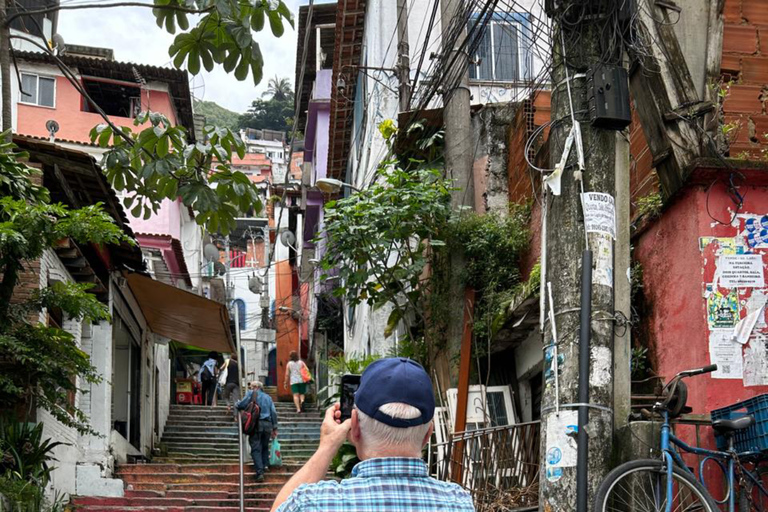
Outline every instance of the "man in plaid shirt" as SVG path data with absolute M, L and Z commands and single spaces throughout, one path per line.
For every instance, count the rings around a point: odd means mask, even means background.
M 355 405 L 351 419 L 341 422 L 340 404 L 336 404 L 327 411 L 321 429 L 320 446 L 308 462 L 285 485 L 278 495 L 272 507 L 272 512 L 324 511 L 345 512 L 474 511 L 471 495 L 456 484 L 438 481 L 430 477 L 420 453 L 432 434 L 435 404 L 432 386 L 428 375 L 418 363 L 404 358 L 389 358 L 375 361 L 363 373 L 360 386 L 355 395 Z M 323 480 L 334 456 L 346 438 L 354 444 L 361 462 L 354 467 L 351 477 L 340 482 Z

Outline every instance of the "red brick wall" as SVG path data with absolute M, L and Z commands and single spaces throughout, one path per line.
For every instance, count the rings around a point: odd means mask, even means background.
M 765 136 L 768 131 L 768 116 L 766 112 L 768 96 L 768 0 L 726 0 L 724 10 L 723 51 L 721 69 L 724 80 L 733 80 L 727 97 L 723 105 L 726 123 L 736 123 L 737 127 L 733 133 L 729 156 L 736 157 L 763 158 L 762 151 L 768 147 L 768 140 Z

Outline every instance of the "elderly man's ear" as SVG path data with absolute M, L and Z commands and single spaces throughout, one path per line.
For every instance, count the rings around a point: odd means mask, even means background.
M 351 427 L 348 434 L 348 441 L 357 447 L 361 437 L 360 425 L 359 421 L 358 412 L 356 408 L 351 411 Z
M 434 429 L 434 422 L 431 422 L 428 430 L 423 440 L 422 444 L 422 448 L 426 446 L 429 442 Z

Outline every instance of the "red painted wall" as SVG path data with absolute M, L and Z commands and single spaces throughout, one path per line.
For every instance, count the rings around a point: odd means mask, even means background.
M 737 212 L 725 186 L 727 170 L 699 170 L 694 173 L 691 184 L 676 198 L 660 218 L 634 240 L 634 258 L 643 265 L 643 291 L 647 308 L 643 316 L 642 332 L 647 339 L 654 370 L 667 381 L 681 370 L 704 366 L 711 363 L 709 344 L 711 330 L 707 315 L 706 285 L 715 281 L 718 245 L 713 243 L 700 250 L 700 237 L 733 237 L 737 246 L 744 235 L 746 216 L 752 214 L 759 216 L 768 213 L 768 185 L 762 171 L 743 171 L 747 177 L 739 191 L 745 198 L 743 207 Z M 768 391 L 768 386 L 751 386 L 742 379 L 715 379 L 710 374 L 688 379 L 688 404 L 694 412 L 703 414 Z M 759 289 L 739 288 L 740 317 L 746 316 L 748 297 Z M 756 341 L 754 332 L 768 332 L 768 327 L 758 325 L 753 332 L 753 337 L 742 349 L 746 353 Z M 744 251 L 762 253 L 764 270 L 768 249 L 754 249 L 747 246 Z M 705 431 L 701 443 L 710 446 L 713 442 L 711 431 Z M 720 291 L 727 295 L 730 289 L 719 287 Z M 718 177 L 724 178 L 712 185 Z M 725 223 L 718 223 L 712 217 Z
M 17 132 L 23 135 L 39 136 L 47 138 L 49 135 L 45 127 L 47 121 L 53 119 L 59 123 L 60 129 L 56 135 L 57 139 L 61 139 L 86 143 L 90 143 L 89 132 L 94 127 L 104 121 L 98 114 L 82 111 L 82 97 L 72 85 L 63 77 L 57 77 L 56 82 L 55 108 L 51 108 L 18 103 Z M 150 105 L 152 111 L 163 113 L 170 119 L 173 124 L 177 123 L 169 94 L 161 91 L 150 91 L 144 90 L 142 94 L 142 103 L 143 109 Z M 117 126 L 127 126 L 137 130 L 133 125 L 133 119 L 115 116 L 109 117 Z

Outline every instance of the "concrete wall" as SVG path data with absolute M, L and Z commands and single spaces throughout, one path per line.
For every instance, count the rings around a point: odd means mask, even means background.
M 51 487 L 61 493 L 74 494 L 76 489 L 75 482 L 75 466 L 83 454 L 78 442 L 79 435 L 75 429 L 64 425 L 43 409 L 37 409 L 37 422 L 43 423 L 43 438 L 51 438 L 66 444 L 56 447 L 53 451 L 53 455 L 57 462 L 51 476 Z M 40 260 L 39 285 L 41 289 L 53 281 L 72 282 L 72 278 L 67 270 L 53 251 L 47 249 Z M 80 347 L 81 327 L 80 323 L 66 318 L 62 329 L 72 334 Z M 75 405 L 79 406 L 82 395 L 75 396 Z M 46 323 L 46 313 L 42 312 L 40 318 L 41 322 Z

